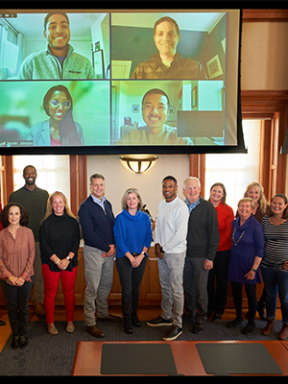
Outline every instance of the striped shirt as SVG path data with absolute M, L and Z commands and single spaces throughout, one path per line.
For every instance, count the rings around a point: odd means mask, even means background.
M 283 270 L 282 266 L 288 259 L 288 218 L 284 223 L 280 225 L 274 225 L 270 223 L 268 216 L 264 216 L 261 224 L 263 229 L 264 235 L 265 246 L 264 251 L 264 256 L 262 260 L 262 266 L 277 270 L 288 272 L 288 270 Z

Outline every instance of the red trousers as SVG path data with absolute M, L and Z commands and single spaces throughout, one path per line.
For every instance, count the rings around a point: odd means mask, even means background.
M 77 271 L 77 266 L 71 272 L 67 271 L 54 272 L 50 271 L 48 264 L 42 264 L 42 272 L 44 283 L 44 307 L 46 314 L 46 321 L 49 325 L 54 322 L 55 297 L 57 293 L 59 282 L 59 280 L 61 277 L 62 289 L 64 296 L 64 300 L 66 312 L 66 321 L 73 321 L 74 317 L 75 307 L 75 295 L 74 290 Z

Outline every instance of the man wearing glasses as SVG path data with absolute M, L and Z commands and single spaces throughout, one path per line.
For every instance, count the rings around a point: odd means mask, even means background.
M 19 71 L 18 78 L 21 80 L 44 79 L 95 79 L 95 73 L 91 63 L 87 58 L 74 52 L 74 48 L 69 44 L 70 36 L 70 29 L 68 16 L 64 13 L 50 13 L 45 17 L 44 24 L 44 31 L 43 33 L 48 43 L 46 49 L 41 51 L 36 52 L 28 56 L 24 61 Z

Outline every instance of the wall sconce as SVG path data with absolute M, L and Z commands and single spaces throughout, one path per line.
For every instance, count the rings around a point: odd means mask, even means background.
M 127 155 L 123 156 L 119 156 L 122 161 L 124 166 L 128 169 L 137 174 L 140 174 L 145 172 L 149 169 L 150 169 L 154 161 L 155 161 L 159 158 L 157 156 L 147 155 Z

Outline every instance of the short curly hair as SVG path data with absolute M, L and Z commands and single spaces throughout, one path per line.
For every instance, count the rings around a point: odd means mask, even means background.
M 23 206 L 17 203 L 14 203 L 12 202 L 10 203 L 4 207 L 0 215 L 0 219 L 4 228 L 8 227 L 10 223 L 9 222 L 8 218 L 9 214 L 9 211 L 12 206 L 16 206 L 19 207 L 20 211 L 20 216 L 21 214 L 20 221 L 20 225 L 22 226 L 26 226 L 28 225 L 28 221 L 29 213 L 25 210 Z

